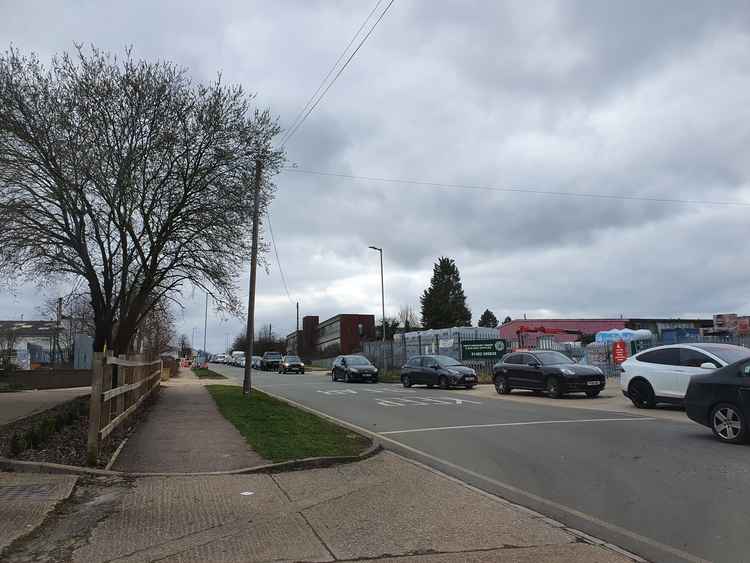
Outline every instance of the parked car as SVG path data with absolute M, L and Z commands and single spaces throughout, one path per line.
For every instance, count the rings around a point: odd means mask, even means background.
M 638 408 L 652 408 L 659 403 L 683 405 L 686 393 L 691 377 L 704 374 L 709 370 L 714 370 L 744 359 L 750 358 L 750 348 L 718 343 L 690 343 L 655 347 L 643 351 L 629 358 L 621 364 L 621 373 L 620 380 L 623 394 Z
M 685 398 L 686 411 L 689 418 L 698 423 L 711 428 L 715 436 L 721 441 L 731 443 L 740 443 L 750 441 L 750 432 L 747 425 L 750 420 L 750 361 L 743 360 L 710 372 L 693 376 L 690 381 Z
M 478 382 L 475 370 L 464 365 L 459 361 L 451 357 L 439 355 L 424 355 L 411 357 L 401 368 L 401 382 L 404 387 L 410 387 L 414 384 L 424 384 L 431 388 L 435 386 L 446 389 L 452 386 L 463 386 L 469 389 L 473 388 Z
M 298 356 L 294 355 L 287 355 L 283 357 L 278 370 L 279 373 L 284 374 L 292 372 L 303 374 L 305 373 L 305 365 Z
M 266 371 L 270 371 L 277 370 L 282 360 L 282 354 L 278 352 L 265 352 L 262 357 L 261 362 L 261 369 Z
M 239 367 L 244 368 L 246 364 L 246 360 L 244 356 L 240 356 L 236 361 L 236 366 Z
M 498 394 L 508 394 L 514 389 L 544 391 L 554 399 L 569 393 L 583 392 L 590 398 L 597 397 L 606 385 L 606 379 L 602 371 L 594 366 L 576 364 L 571 358 L 557 351 L 540 351 L 516 352 L 505 355 L 493 368 L 493 381 Z
M 378 370 L 366 357 L 359 355 L 343 355 L 336 358 L 333 363 L 332 368 L 332 381 L 344 380 L 346 383 L 357 380 L 362 381 L 378 382 Z
M 260 370 L 261 369 L 262 361 L 262 357 L 253 355 L 251 359 L 251 368 Z
M 226 362 L 226 354 L 219 354 L 213 358 L 213 362 L 218 363 L 225 364 Z

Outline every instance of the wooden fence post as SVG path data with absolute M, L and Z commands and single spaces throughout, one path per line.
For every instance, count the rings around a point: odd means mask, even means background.
M 92 369 L 92 382 L 90 398 L 89 423 L 87 445 L 87 461 L 90 466 L 95 466 L 98 460 L 99 446 L 99 435 L 102 399 L 102 382 L 103 378 L 105 357 L 103 353 L 99 352 L 95 352 L 93 356 Z

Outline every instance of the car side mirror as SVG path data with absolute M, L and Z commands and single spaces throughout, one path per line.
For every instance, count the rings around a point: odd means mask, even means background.
M 528 365 L 533 368 L 539 368 L 540 366 L 541 365 L 537 362 L 534 361 L 530 362 L 529 361 Z
M 742 372 L 741 372 L 744 377 L 750 377 L 750 364 L 749 364 L 745 366 Z
M 436 370 L 439 369 L 440 366 L 437 364 L 435 364 L 431 367 Z
M 705 369 L 716 369 L 716 365 L 714 363 L 710 362 L 705 362 L 700 365 L 700 368 Z

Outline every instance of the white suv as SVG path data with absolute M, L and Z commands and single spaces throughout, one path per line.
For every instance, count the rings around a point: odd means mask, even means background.
M 682 405 L 691 377 L 735 362 L 750 357 L 750 348 L 727 344 L 711 343 L 692 343 L 656 347 L 645 350 L 631 357 L 621 364 L 622 372 L 620 378 L 623 393 L 637 408 L 652 408 L 658 403 L 665 403 Z

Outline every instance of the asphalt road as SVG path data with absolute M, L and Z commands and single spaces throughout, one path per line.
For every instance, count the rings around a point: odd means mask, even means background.
M 255 372 L 253 382 L 257 387 L 378 435 L 387 447 L 415 458 L 476 486 L 533 509 L 654 561 L 750 561 L 750 446 L 732 446 L 715 442 L 709 430 L 688 421 L 663 419 L 611 411 L 574 408 L 544 396 L 533 402 L 514 401 L 476 391 L 438 390 L 415 387 L 406 390 L 399 385 L 332 382 L 329 377 L 266 374 Z M 240 380 L 243 370 L 218 365 L 215 370 Z

